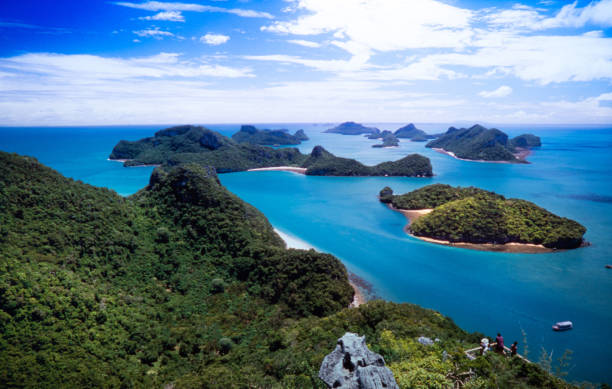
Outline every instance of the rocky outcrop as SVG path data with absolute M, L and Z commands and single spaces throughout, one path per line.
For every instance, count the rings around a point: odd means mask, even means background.
M 329 388 L 352 389 L 399 389 L 392 372 L 385 366 L 385 362 L 382 356 L 369 350 L 365 342 L 365 336 L 359 336 L 353 333 L 347 332 L 344 336 L 340 338 L 334 351 L 325 357 L 320 368 L 319 376 Z

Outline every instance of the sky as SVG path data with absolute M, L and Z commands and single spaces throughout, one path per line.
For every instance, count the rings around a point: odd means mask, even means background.
M 2 0 L 0 4 L 0 126 L 39 125 L 100 125 L 129 124 L 335 122 L 352 120 L 362 122 L 451 122 L 565 124 L 612 124 L 612 0 L 582 1 L 543 0 L 521 1 L 433 0 L 185 0 L 181 2 L 147 1 Z

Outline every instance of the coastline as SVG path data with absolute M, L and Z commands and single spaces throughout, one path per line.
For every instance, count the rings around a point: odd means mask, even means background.
M 533 152 L 529 149 L 517 148 L 518 152 L 513 154 L 517 159 L 517 161 L 499 161 L 479 160 L 467 159 L 458 157 L 452 152 L 446 150 L 442 148 L 431 148 L 435 151 L 452 157 L 458 160 L 471 162 L 488 163 L 514 164 L 527 164 L 531 163 L 525 159 Z
M 290 235 L 274 227 L 273 229 L 285 243 L 288 249 L 289 248 L 308 250 L 311 249 L 316 251 L 320 251 L 313 246 L 306 242 L 296 237 Z M 361 289 L 357 284 L 361 279 L 352 273 L 349 273 L 349 283 L 354 290 L 354 294 L 353 301 L 349 304 L 349 308 L 354 308 L 358 307 L 363 304 L 367 301 L 364 294 Z M 362 284 L 366 281 L 361 281 Z
M 268 167 L 258 168 L 248 169 L 247 171 L 251 172 L 260 171 L 287 171 L 299 174 L 301 174 L 305 175 L 307 170 L 307 168 L 294 167 L 290 166 L 279 166 L 277 167 Z
M 158 167 L 162 165 L 160 164 L 138 164 L 140 165 L 125 166 L 128 167 Z M 111 161 L 125 163 L 132 160 L 128 159 L 113 159 L 107 158 L 107 161 Z
M 423 241 L 436 244 L 448 246 L 475 250 L 484 251 L 528 254 L 547 253 L 558 251 L 541 245 L 526 243 L 509 242 L 504 244 L 484 243 L 454 242 L 419 236 L 412 234 L 409 229 L 410 223 L 422 216 L 430 213 L 433 209 L 408 210 L 398 209 L 389 204 L 388 207 L 393 210 L 401 213 L 407 218 L 408 224 L 404 227 L 404 231 L 410 236 Z

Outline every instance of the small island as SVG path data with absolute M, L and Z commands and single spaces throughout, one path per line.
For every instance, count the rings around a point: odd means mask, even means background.
M 480 250 L 529 253 L 537 253 L 550 252 L 561 249 L 573 249 L 586 245 L 583 236 L 587 229 L 575 221 L 554 214 L 528 201 L 517 199 L 508 199 L 496 193 L 473 187 L 462 188 L 441 184 L 432 184 L 402 195 L 394 195 L 391 188 L 386 187 L 379 193 L 379 199 L 391 208 L 404 214 L 411 222 L 406 229 L 409 234 L 428 242 Z
M 398 138 L 405 138 L 409 139 L 414 142 L 424 142 L 430 139 L 435 139 L 439 135 L 431 135 L 426 133 L 422 130 L 418 129 L 413 123 L 407 125 L 400 128 L 393 133 Z
M 350 135 L 373 134 L 380 133 L 379 129 L 372 127 L 367 127 L 355 122 L 350 121 L 348 122 L 344 122 L 337 126 L 324 131 L 324 133 L 336 133 L 344 135 Z
M 266 129 L 260 130 L 251 125 L 243 125 L 240 130 L 231 137 L 234 141 L 241 143 L 247 143 L 259 145 L 299 145 L 301 142 L 309 139 L 302 129 L 298 130 L 292 136 L 287 129 L 272 130 Z
M 464 128 L 458 129 L 454 127 L 450 127 L 447 132 L 438 138 L 430 142 L 425 146 L 458 159 L 471 161 L 484 162 L 523 163 L 528 163 L 525 158 L 529 155 L 531 148 L 541 146 L 540 138 L 531 134 L 525 134 L 509 139 L 507 134 L 495 128 L 488 129 L 480 125 L 475 125 L 469 128 Z
M 125 166 L 160 165 L 174 166 L 189 163 L 194 163 L 215 168 L 217 173 L 223 173 L 252 170 L 282 170 L 311 175 L 338 176 L 394 176 L 427 177 L 433 176 L 432 167 L 429 158 L 416 154 L 412 154 L 396 161 L 384 162 L 374 166 L 366 166 L 353 159 L 337 157 L 320 146 L 315 146 L 310 154 L 303 154 L 296 148 L 284 148 L 276 149 L 249 143 L 239 143 L 219 133 L 200 126 L 185 125 L 166 129 L 157 132 L 154 136 L 136 141 L 120 141 L 114 148 L 108 159 L 122 161 Z
M 383 133 L 381 133 L 380 140 L 381 138 L 382 142 L 383 143 L 379 144 L 372 145 L 373 148 L 381 148 L 396 147 L 399 145 L 399 141 L 398 137 L 389 131 L 383 131 Z M 376 139 L 378 138 L 373 138 Z

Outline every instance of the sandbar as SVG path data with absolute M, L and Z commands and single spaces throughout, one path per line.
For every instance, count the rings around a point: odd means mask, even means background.
M 300 174 L 306 174 L 306 172 L 307 168 L 294 167 L 290 166 L 280 166 L 276 167 L 268 167 L 258 168 L 248 169 L 247 171 L 251 172 L 256 171 L 287 171 Z
M 527 149 L 520 148 L 516 148 L 518 152 L 513 155 L 518 159 L 515 161 L 499 161 L 481 160 L 477 160 L 461 158 L 456 156 L 454 152 L 448 151 L 442 148 L 431 148 L 435 151 L 452 157 L 458 160 L 465 161 L 473 162 L 490 163 L 501 163 L 506 164 L 525 163 L 529 163 L 525 158 L 531 154 L 531 150 Z

